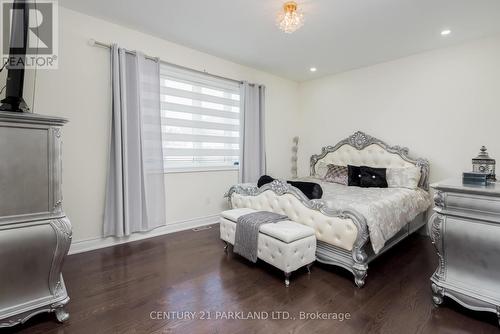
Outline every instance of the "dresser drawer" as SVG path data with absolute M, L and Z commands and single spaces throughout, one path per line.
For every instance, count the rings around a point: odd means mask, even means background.
M 479 211 L 486 214 L 491 214 L 500 215 L 500 197 L 496 197 L 458 193 L 448 192 L 446 193 L 440 192 L 435 196 L 436 205 L 445 209 L 452 210 L 460 210 Z
M 482 293 L 500 301 L 500 283 L 498 279 L 500 276 L 500 227 L 498 224 L 446 216 L 444 231 L 445 229 L 444 242 L 444 250 L 446 265 L 446 279 L 450 282 L 452 282 L 459 286 L 476 291 L 482 291 Z

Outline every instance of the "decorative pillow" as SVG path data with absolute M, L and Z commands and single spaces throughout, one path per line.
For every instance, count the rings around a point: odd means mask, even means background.
M 360 186 L 366 188 L 370 187 L 387 188 L 388 186 L 386 178 L 386 168 L 376 168 L 365 166 L 361 166 L 360 169 L 361 178 L 360 182 Z
M 359 166 L 348 165 L 348 186 L 361 186 L 361 179 L 362 175 L 361 174 L 361 170 Z
M 418 167 L 408 167 L 404 168 L 387 168 L 387 179 L 388 187 L 393 188 L 402 188 L 417 189 L 420 181 L 421 175 L 421 169 Z
M 297 188 L 309 199 L 321 199 L 323 194 L 323 191 L 320 185 L 316 183 L 309 182 L 295 181 L 287 181 L 287 183 Z
M 348 185 L 348 167 L 331 164 L 329 164 L 328 167 L 327 171 L 324 177 L 324 181 L 329 182 L 336 183 L 344 185 Z
M 257 185 L 259 188 L 268 183 L 270 183 L 275 180 L 273 177 L 266 175 L 262 175 L 259 179 L 257 183 Z
M 328 164 L 322 161 L 320 161 L 316 164 L 315 169 L 315 176 L 320 179 L 324 179 L 328 169 Z

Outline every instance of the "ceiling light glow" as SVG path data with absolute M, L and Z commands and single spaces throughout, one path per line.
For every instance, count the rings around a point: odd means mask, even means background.
M 311 67 L 310 70 L 310 72 L 316 72 L 317 70 L 317 68 L 315 67 Z
M 288 1 L 283 6 L 283 11 L 278 14 L 277 21 L 277 25 L 280 29 L 286 33 L 292 33 L 304 25 L 304 17 L 302 13 L 298 9 L 297 3 L 293 1 Z
M 443 30 L 442 29 L 441 34 L 442 36 L 446 36 L 451 34 L 451 30 L 447 29 Z

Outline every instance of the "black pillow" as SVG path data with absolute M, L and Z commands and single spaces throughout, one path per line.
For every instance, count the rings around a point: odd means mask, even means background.
M 293 181 L 287 181 L 289 184 L 297 188 L 303 192 L 309 199 L 321 199 L 322 195 L 323 195 L 323 191 L 320 185 L 316 183 L 309 182 Z
M 387 188 L 388 186 L 386 178 L 386 168 L 375 168 L 364 166 L 360 166 L 360 176 L 361 174 L 360 185 L 362 187 L 370 187 Z
M 257 185 L 259 188 L 268 183 L 270 183 L 275 180 L 274 179 L 273 177 L 266 175 L 262 175 L 259 179 L 257 183 Z
M 288 183 L 302 191 L 304 195 L 310 199 L 319 199 L 322 197 L 323 191 L 320 185 L 316 183 L 307 182 L 293 181 L 286 181 Z M 272 176 L 264 175 L 258 179 L 257 185 L 259 188 L 268 183 L 270 183 L 275 180 Z
M 348 165 L 348 186 L 361 186 L 361 176 L 362 178 L 361 172 L 361 168 L 358 166 Z

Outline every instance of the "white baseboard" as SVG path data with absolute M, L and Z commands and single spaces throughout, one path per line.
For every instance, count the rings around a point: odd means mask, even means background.
M 70 249 L 69 254 L 75 254 L 94 250 L 113 246 L 134 241 L 141 240 L 167 234 L 217 223 L 219 215 L 213 215 L 211 216 L 197 218 L 189 220 L 172 223 L 155 229 L 151 231 L 142 233 L 135 233 L 127 237 L 105 237 L 83 240 L 77 241 L 72 243 Z

